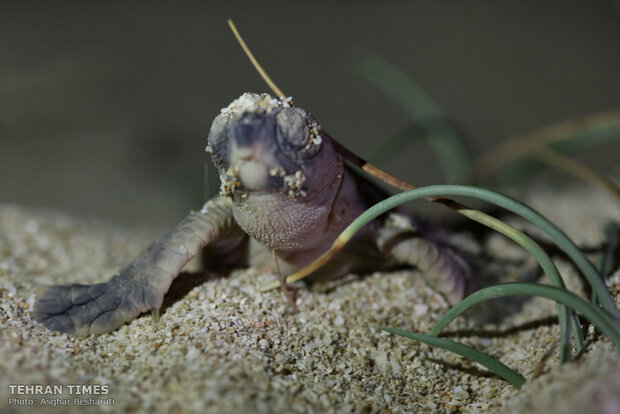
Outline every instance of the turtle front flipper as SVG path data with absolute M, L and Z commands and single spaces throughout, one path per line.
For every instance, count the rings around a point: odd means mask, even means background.
M 49 329 L 81 336 L 85 336 L 92 333 L 99 334 L 113 330 L 142 313 L 150 309 L 158 309 L 161 305 L 165 292 L 154 287 L 127 272 L 123 272 L 107 282 L 91 285 L 74 284 L 46 287 L 42 288 L 35 306 L 35 318 Z M 171 281 L 172 277 L 167 277 Z
M 34 318 L 49 329 L 81 336 L 104 333 L 113 330 L 142 313 L 150 310 L 157 313 L 172 282 L 186 264 L 205 246 L 225 238 L 245 236 L 233 219 L 230 200 L 222 198 L 216 198 L 206 203 L 201 212 L 193 212 L 161 240 L 151 246 L 142 254 L 107 282 L 90 285 L 75 284 L 43 287 L 38 294 L 34 309 Z
M 473 276 L 473 264 L 453 247 L 444 241 L 429 239 L 420 234 L 411 219 L 403 214 L 391 213 L 386 219 L 383 227 L 379 229 L 376 242 L 379 249 L 386 257 L 401 264 L 414 266 L 419 269 L 428 285 L 443 295 L 451 305 L 454 305 L 475 290 L 476 281 Z

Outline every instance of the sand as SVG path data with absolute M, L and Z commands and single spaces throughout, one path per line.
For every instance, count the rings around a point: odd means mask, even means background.
M 537 378 L 533 378 L 536 368 L 558 334 L 555 305 L 544 299 L 531 299 L 515 310 L 506 304 L 507 315 L 499 325 L 461 318 L 447 328 L 450 337 L 490 354 L 524 375 L 528 383 L 520 390 L 463 357 L 376 330 L 377 324 L 427 332 L 448 307 L 443 299 L 425 285 L 417 271 L 352 275 L 341 281 L 301 288 L 297 294 L 298 314 L 290 314 L 279 290 L 260 294 L 258 288 L 275 277 L 258 269 L 238 270 L 226 278 L 206 277 L 190 267 L 184 281 L 180 278 L 157 324 L 146 314 L 110 334 L 80 338 L 48 331 L 30 318 L 37 284 L 78 282 L 91 283 L 108 279 L 166 229 L 124 229 L 113 225 L 20 206 L 0 205 L 0 411 L 5 412 L 243 412 L 458 412 L 545 413 L 620 412 L 620 357 L 607 339 L 589 332 L 590 345 L 577 361 L 561 366 L 555 350 Z M 620 220 L 618 203 L 596 189 L 577 187 L 554 189 L 540 185 L 525 195 L 525 199 L 560 225 L 579 243 L 590 247 L 602 243 L 601 225 L 608 219 Z M 531 265 L 521 250 L 498 236 L 489 236 L 482 248 L 497 261 L 511 262 L 505 271 L 513 275 Z M 62 385 L 62 394 L 11 395 L 11 384 Z M 555 261 L 572 290 L 581 291 L 583 284 L 570 265 L 560 257 Z M 620 301 L 620 270 L 607 283 Z M 79 396 L 71 385 L 94 385 Z M 59 409 L 42 404 L 70 404 Z M 31 399 L 34 406 L 17 406 Z

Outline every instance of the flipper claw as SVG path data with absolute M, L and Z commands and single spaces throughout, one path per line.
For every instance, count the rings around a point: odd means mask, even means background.
M 160 308 L 153 308 L 151 309 L 151 313 L 152 319 L 154 324 L 157 324 L 159 322 L 160 316 Z

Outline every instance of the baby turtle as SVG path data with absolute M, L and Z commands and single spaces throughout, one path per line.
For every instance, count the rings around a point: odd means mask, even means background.
M 203 250 L 210 260 L 240 267 L 249 265 L 261 268 L 274 268 L 273 252 L 278 261 L 281 274 L 287 275 L 307 265 L 328 249 L 342 230 L 369 207 L 387 197 L 383 191 L 345 164 L 315 119 L 303 109 L 291 105 L 289 100 L 275 98 L 267 94 L 246 93 L 221 111 L 212 124 L 206 149 L 211 155 L 221 179 L 220 195 L 208 201 L 200 211 L 192 212 L 175 228 L 107 282 L 91 285 L 75 284 L 45 287 L 35 303 L 34 317 L 49 329 L 82 336 L 110 332 L 143 312 L 151 311 L 156 315 L 171 284 L 187 262 Z M 314 274 L 313 278 L 337 277 L 352 272 L 365 273 L 408 265 L 419 268 L 429 286 L 444 295 L 451 304 L 457 302 L 471 290 L 471 272 L 467 261 L 444 240 L 425 235 L 420 225 L 404 211 L 397 211 L 382 216 L 367 225 L 329 263 Z

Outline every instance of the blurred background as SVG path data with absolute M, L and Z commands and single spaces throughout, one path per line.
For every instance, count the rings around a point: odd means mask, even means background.
M 481 1 L 435 1 L 234 2 L 82 1 L 0 2 L 0 202 L 55 209 L 85 217 L 97 217 L 124 225 L 172 225 L 204 201 L 205 140 L 212 121 L 222 108 L 245 91 L 269 92 L 240 49 L 225 22 L 231 17 L 256 55 L 280 87 L 295 99 L 295 103 L 313 113 L 325 130 L 364 157 L 372 158 L 372 153 L 387 138 L 410 128 L 412 118 L 396 101 L 359 75 L 359 54 L 375 54 L 399 68 L 422 86 L 446 115 L 458 125 L 473 156 L 506 140 L 546 125 L 620 107 L 620 30 L 617 5 L 613 0 Z M 445 182 L 428 144 L 416 142 L 383 165 L 389 171 L 417 185 Z M 576 157 L 599 172 L 608 173 L 620 164 L 620 145 L 614 143 L 589 149 Z

